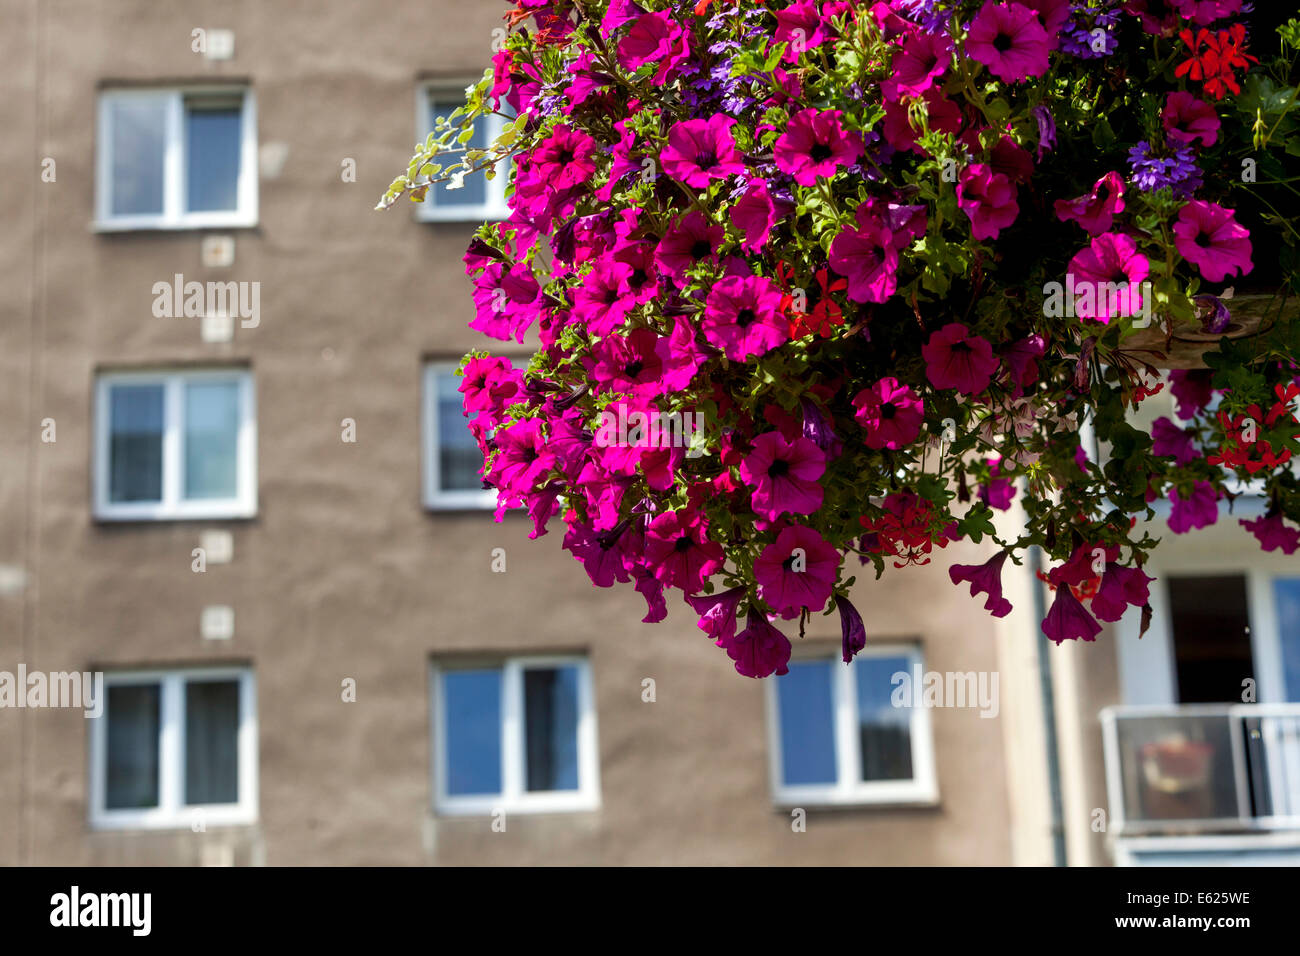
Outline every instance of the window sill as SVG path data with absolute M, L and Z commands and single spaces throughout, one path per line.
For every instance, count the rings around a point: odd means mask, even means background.
M 185 220 L 177 222 L 170 222 L 158 220 L 96 220 L 91 223 L 91 231 L 100 234 L 132 232 L 190 232 L 204 230 L 242 229 L 240 230 L 255 229 L 259 226 L 258 218 L 254 217 L 240 217 Z
M 779 794 L 773 799 L 774 808 L 779 811 L 787 811 L 795 808 L 822 810 L 880 810 L 903 809 L 937 809 L 942 805 L 937 793 L 918 792 L 914 795 L 885 794 L 875 795 L 850 794 L 844 795 L 810 795 L 804 796 Z
M 571 797 L 567 795 L 547 799 L 512 801 L 485 799 L 475 799 L 464 803 L 454 802 L 435 805 L 432 810 L 435 817 L 445 819 L 475 817 L 491 817 L 498 813 L 509 815 L 539 815 L 548 814 L 563 815 L 595 812 L 601 809 L 600 797 L 581 795 Z

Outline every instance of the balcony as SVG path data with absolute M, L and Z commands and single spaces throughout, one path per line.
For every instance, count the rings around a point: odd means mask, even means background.
M 1101 713 L 1111 821 L 1118 863 L 1219 862 L 1277 863 L 1300 861 L 1300 705 L 1184 705 L 1108 708 Z

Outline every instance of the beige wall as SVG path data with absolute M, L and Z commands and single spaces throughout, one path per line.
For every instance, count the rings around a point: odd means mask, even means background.
M 594 592 L 553 534 L 529 543 L 526 520 L 426 513 L 420 505 L 419 408 L 421 358 L 457 354 L 484 342 L 464 326 L 471 307 L 460 261 L 469 227 L 417 225 L 405 209 L 375 214 L 370 207 L 409 157 L 417 76 L 479 74 L 503 4 L 424 0 L 359 3 L 264 1 L 159 4 L 150 0 L 1 0 L 0 173 L 9 185 L 0 195 L 0 310 L 0 564 L 26 566 L 32 582 L 23 593 L 0 597 L 0 668 L 58 669 L 250 661 L 259 681 L 260 825 L 229 833 L 91 834 L 86 822 L 86 723 L 76 711 L 0 711 L 0 864 L 189 863 L 230 856 L 235 863 L 1006 863 L 1012 861 L 1002 722 L 965 709 L 933 715 L 941 802 L 938 808 L 815 812 L 801 835 L 770 802 L 763 686 L 739 677 L 681 607 L 661 626 L 640 625 L 644 605 L 634 592 Z M 602 796 L 600 812 L 511 819 L 506 834 L 491 834 L 486 820 L 432 821 L 429 811 L 429 655 L 467 648 L 507 651 L 589 649 L 596 687 Z M 234 563 L 192 574 L 190 553 L 206 523 L 99 525 L 90 518 L 90 416 L 95 370 L 148 364 L 250 362 L 258 389 L 259 516 L 234 524 Z M 203 270 L 197 233 L 92 233 L 95 88 L 103 81 L 196 80 L 221 76 L 249 78 L 257 95 L 260 143 L 286 143 L 289 161 L 278 178 L 261 180 L 258 228 L 238 231 L 233 269 Z M 995 628 L 976 602 L 947 582 L 947 561 L 975 553 L 951 547 L 931 568 L 891 572 L 883 584 L 861 584 L 857 598 L 872 638 L 921 638 L 929 669 L 969 671 L 999 668 Z M 202 345 L 195 319 L 153 319 L 151 285 L 178 272 L 189 278 L 262 282 L 261 328 L 236 331 L 233 346 Z M 234 29 L 235 59 L 214 65 L 189 50 L 196 26 Z M 209 603 L 236 608 L 234 640 L 202 642 L 198 614 Z M 39 156 L 57 159 L 57 184 L 39 182 Z M 811 639 L 839 640 L 835 618 L 823 618 Z M 58 443 L 40 444 L 39 421 L 56 419 Z M 356 419 L 359 442 L 340 442 L 342 418 Z M 494 547 L 508 551 L 508 573 L 489 571 Z M 656 678 L 658 702 L 641 702 L 641 678 Z M 343 678 L 356 678 L 358 702 L 340 701 Z M 357 183 L 340 181 L 341 160 L 357 160 Z

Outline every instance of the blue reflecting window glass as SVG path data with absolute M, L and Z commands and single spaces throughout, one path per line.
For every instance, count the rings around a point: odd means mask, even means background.
M 1282 651 L 1286 698 L 1289 702 L 1300 702 L 1300 578 L 1281 578 L 1275 582 L 1279 636 Z
M 463 397 L 459 390 L 462 379 L 450 372 L 436 375 L 437 396 L 438 478 L 440 491 L 483 490 L 482 479 L 479 472 L 483 465 L 483 458 L 476 439 L 467 426 L 470 420 L 463 415 Z
M 227 97 L 217 99 L 191 98 L 186 101 L 185 119 L 187 212 L 232 211 L 238 209 L 238 181 L 241 151 L 242 104 Z
M 112 215 L 162 214 L 164 201 L 164 161 L 167 133 L 167 99 L 156 96 L 119 96 L 108 105 L 111 121 L 110 166 Z
M 837 769 L 832 694 L 832 660 L 790 662 L 788 674 L 776 678 L 781 741 L 782 779 L 785 785 L 834 784 L 837 778 Z
M 466 175 L 462 189 L 449 190 L 445 183 L 434 186 L 429 197 L 437 207 L 480 206 L 486 202 L 488 183 L 482 171 Z M 468 144 L 452 144 L 458 149 L 471 148 L 486 149 L 489 144 L 486 119 L 481 117 L 475 122 L 474 135 Z M 448 118 L 464 102 L 434 101 L 430 108 L 430 129 L 435 129 L 437 118 Z M 451 165 L 463 154 L 457 152 L 446 162 L 441 163 L 445 167 Z
M 185 498 L 190 499 L 220 499 L 236 497 L 238 492 L 237 471 L 240 385 L 234 382 L 202 382 L 186 384 L 185 389 Z
M 891 697 L 894 689 L 893 674 L 911 671 L 911 661 L 906 657 L 859 655 L 853 664 L 856 679 L 859 723 L 858 742 L 861 758 L 862 777 L 864 781 L 911 779 L 913 775 L 910 730 L 911 712 L 909 708 L 892 706 Z
M 109 390 L 109 499 L 113 502 L 161 501 L 162 496 L 162 467 L 164 420 L 164 390 L 161 384 L 143 385 L 114 385 Z
M 531 791 L 577 791 L 579 784 L 578 748 L 579 670 L 575 665 L 561 667 L 529 669 L 524 671 L 524 732 L 526 756 L 526 790 Z
M 443 674 L 443 716 L 445 723 L 447 790 L 448 795 L 496 794 L 502 791 L 501 760 L 501 711 L 502 673 L 497 669 L 451 670 Z

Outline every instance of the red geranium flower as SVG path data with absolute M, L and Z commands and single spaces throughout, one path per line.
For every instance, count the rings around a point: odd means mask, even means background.
M 1237 95 L 1242 91 L 1234 73 L 1235 68 L 1248 69 L 1251 62 L 1258 62 L 1257 58 L 1244 52 L 1245 36 L 1245 25 L 1239 23 L 1213 34 L 1205 27 L 1194 33 L 1188 28 L 1183 29 L 1178 36 L 1192 51 L 1192 56 L 1177 67 L 1175 73 L 1179 77 L 1187 76 L 1203 83 L 1205 92 L 1217 100 L 1222 99 L 1227 91 Z

